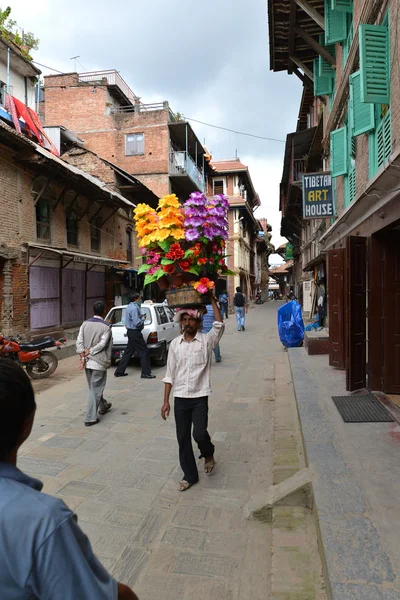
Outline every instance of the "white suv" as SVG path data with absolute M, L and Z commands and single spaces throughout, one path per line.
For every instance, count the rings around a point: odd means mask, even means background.
M 150 301 L 145 301 L 141 306 L 141 314 L 146 316 L 142 332 L 144 339 L 147 343 L 150 355 L 158 366 L 165 366 L 167 359 L 168 348 L 171 341 L 180 334 L 179 328 L 179 324 L 173 321 L 174 313 L 168 306 L 160 303 L 154 303 Z M 121 358 L 127 345 L 127 331 L 125 325 L 125 317 L 127 305 L 112 307 L 106 317 L 106 321 L 111 323 L 113 344 L 112 353 L 112 364 Z

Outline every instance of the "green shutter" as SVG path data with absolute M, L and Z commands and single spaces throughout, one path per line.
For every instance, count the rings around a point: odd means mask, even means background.
M 390 104 L 390 77 L 389 54 L 389 32 L 387 26 L 371 25 L 364 25 L 359 25 L 360 62 L 361 84 L 361 101 L 365 103 Z
M 346 40 L 347 34 L 347 21 L 345 12 L 337 10 L 332 10 L 331 7 L 330 0 L 325 0 L 325 44 L 332 44 Z
M 317 57 L 314 61 L 314 95 L 319 96 L 328 95 L 332 93 L 333 89 L 333 80 L 331 77 L 319 76 L 319 72 L 318 67 L 319 60 Z
M 347 125 L 330 133 L 330 166 L 333 178 L 334 177 L 347 174 L 348 156 Z
M 353 0 L 331 0 L 331 9 L 345 12 L 349 13 L 353 13 Z
M 374 104 L 369 104 L 361 102 L 361 79 L 360 70 L 350 76 L 350 122 L 353 136 L 358 136 L 373 129 L 375 125 Z
M 376 130 L 375 141 L 376 147 L 375 151 L 376 163 L 376 169 L 379 169 L 385 162 L 389 157 L 392 151 L 392 141 L 391 120 L 390 109 L 384 117 L 378 126 Z
M 318 73 L 320 77 L 326 77 L 335 78 L 335 70 L 332 65 L 320 56 L 318 58 Z M 330 46 L 325 46 L 326 49 L 334 58 L 335 54 L 335 46 L 334 45 Z M 319 43 L 324 47 L 324 36 L 321 34 Z

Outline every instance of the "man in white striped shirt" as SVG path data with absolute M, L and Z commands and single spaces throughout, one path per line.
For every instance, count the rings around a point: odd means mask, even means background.
M 214 296 L 210 292 L 210 301 L 213 307 L 215 320 L 212 329 L 207 333 L 201 333 L 202 324 L 201 317 L 203 311 L 195 309 L 183 309 L 175 314 L 175 319 L 181 323 L 182 335 L 174 339 L 171 343 L 169 351 L 166 376 L 163 380 L 165 384 L 164 401 L 161 411 L 161 415 L 164 420 L 170 415 L 170 392 L 174 388 L 174 411 L 179 449 L 179 457 L 184 476 L 178 487 L 179 491 L 185 491 L 194 484 L 198 482 L 199 477 L 191 443 L 191 431 L 193 423 L 193 436 L 198 445 L 200 452 L 200 458 L 205 458 L 205 472 L 210 474 L 215 465 L 214 456 L 214 446 L 207 430 L 208 420 L 208 397 L 211 392 L 210 375 L 212 350 L 218 345 L 224 330 L 221 314 Z

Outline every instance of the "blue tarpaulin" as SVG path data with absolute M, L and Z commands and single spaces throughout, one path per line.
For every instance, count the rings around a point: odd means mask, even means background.
M 301 307 L 299 303 L 293 300 L 281 306 L 278 310 L 278 331 L 281 342 L 285 348 L 294 348 L 302 345 L 304 337 L 304 323 L 303 323 Z

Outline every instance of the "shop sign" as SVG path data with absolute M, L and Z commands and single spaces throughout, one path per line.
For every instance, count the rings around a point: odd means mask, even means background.
M 292 260 L 293 258 L 293 248 L 292 244 L 288 243 L 286 245 L 286 260 Z
M 102 258 L 91 257 L 87 257 L 76 255 L 75 255 L 73 259 L 74 262 L 82 263 L 95 264 L 105 266 L 114 266 L 115 262 Z
M 331 218 L 335 216 L 334 203 L 332 185 L 332 178 L 330 172 L 303 174 L 302 178 L 303 196 L 303 219 L 316 219 Z

